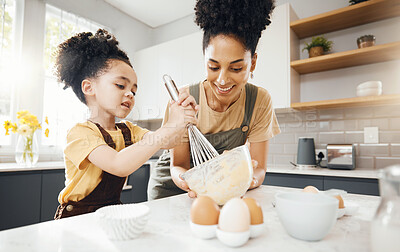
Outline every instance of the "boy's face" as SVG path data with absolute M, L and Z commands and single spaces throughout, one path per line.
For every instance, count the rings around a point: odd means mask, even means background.
M 125 118 L 132 111 L 135 101 L 135 97 L 137 90 L 137 77 L 135 72 L 131 66 L 120 60 L 111 60 L 109 63 L 109 67 L 98 77 L 94 80 L 95 100 L 99 114 L 108 115 L 120 118 Z

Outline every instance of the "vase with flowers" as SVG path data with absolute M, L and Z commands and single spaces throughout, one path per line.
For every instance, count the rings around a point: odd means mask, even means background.
M 17 112 L 17 117 L 19 125 L 10 121 L 5 121 L 4 125 L 6 132 L 5 134 L 8 135 L 10 130 L 14 133 L 18 133 L 18 137 L 15 154 L 15 159 L 17 163 L 26 167 L 30 167 L 34 166 L 37 162 L 39 157 L 39 150 L 37 141 L 36 130 L 43 129 L 41 125 L 38 121 L 37 117 L 26 110 Z M 45 131 L 45 135 L 47 138 L 49 134 L 49 130 L 47 127 Z M 48 120 L 46 116 L 45 122 L 48 126 Z

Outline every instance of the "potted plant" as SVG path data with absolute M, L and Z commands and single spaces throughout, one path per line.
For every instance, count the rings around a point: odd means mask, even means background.
M 324 52 L 327 52 L 331 50 L 333 42 L 328 40 L 322 36 L 317 36 L 319 37 L 313 37 L 311 43 L 305 43 L 305 46 L 302 51 L 307 50 L 308 50 L 310 59 L 312 57 L 319 56 L 324 54 Z
M 375 36 L 373 35 L 364 35 L 358 38 L 357 37 L 357 42 L 358 48 L 363 48 L 373 46 L 375 45 Z

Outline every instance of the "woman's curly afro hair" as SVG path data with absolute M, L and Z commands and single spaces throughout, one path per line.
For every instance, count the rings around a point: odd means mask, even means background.
M 105 70 L 109 67 L 110 60 L 114 59 L 123 61 L 132 67 L 127 54 L 118 47 L 119 43 L 114 36 L 103 29 L 99 29 L 95 34 L 88 32 L 82 32 L 70 38 L 58 46 L 56 62 L 56 73 L 59 81 L 65 83 L 64 90 L 70 86 L 81 102 L 86 104 L 86 100 L 81 88 L 81 84 L 84 79 L 97 77 Z
M 270 18 L 272 10 L 274 9 L 274 0 L 197 0 L 195 8 L 195 21 L 197 25 L 204 30 L 203 41 L 203 52 L 207 47 L 211 38 L 221 34 L 233 36 L 243 44 L 246 50 L 250 50 L 252 55 L 254 55 L 261 33 L 271 22 Z

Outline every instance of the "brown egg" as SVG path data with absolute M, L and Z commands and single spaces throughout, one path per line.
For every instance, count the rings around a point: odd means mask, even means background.
M 344 207 L 344 203 L 343 198 L 339 195 L 337 195 L 333 196 L 339 200 L 339 209 L 345 208 Z
M 255 199 L 251 198 L 244 198 L 243 200 L 249 208 L 251 221 L 251 225 L 255 225 L 262 224 L 263 222 L 263 213 L 261 207 L 257 201 Z
M 218 224 L 218 220 L 220 212 L 219 206 L 209 197 L 207 196 L 200 196 L 196 198 L 192 204 L 190 213 L 191 217 L 191 221 L 196 224 L 203 225 L 214 225 Z
M 319 193 L 319 191 L 316 187 L 312 186 L 307 186 L 301 191 L 309 193 Z

